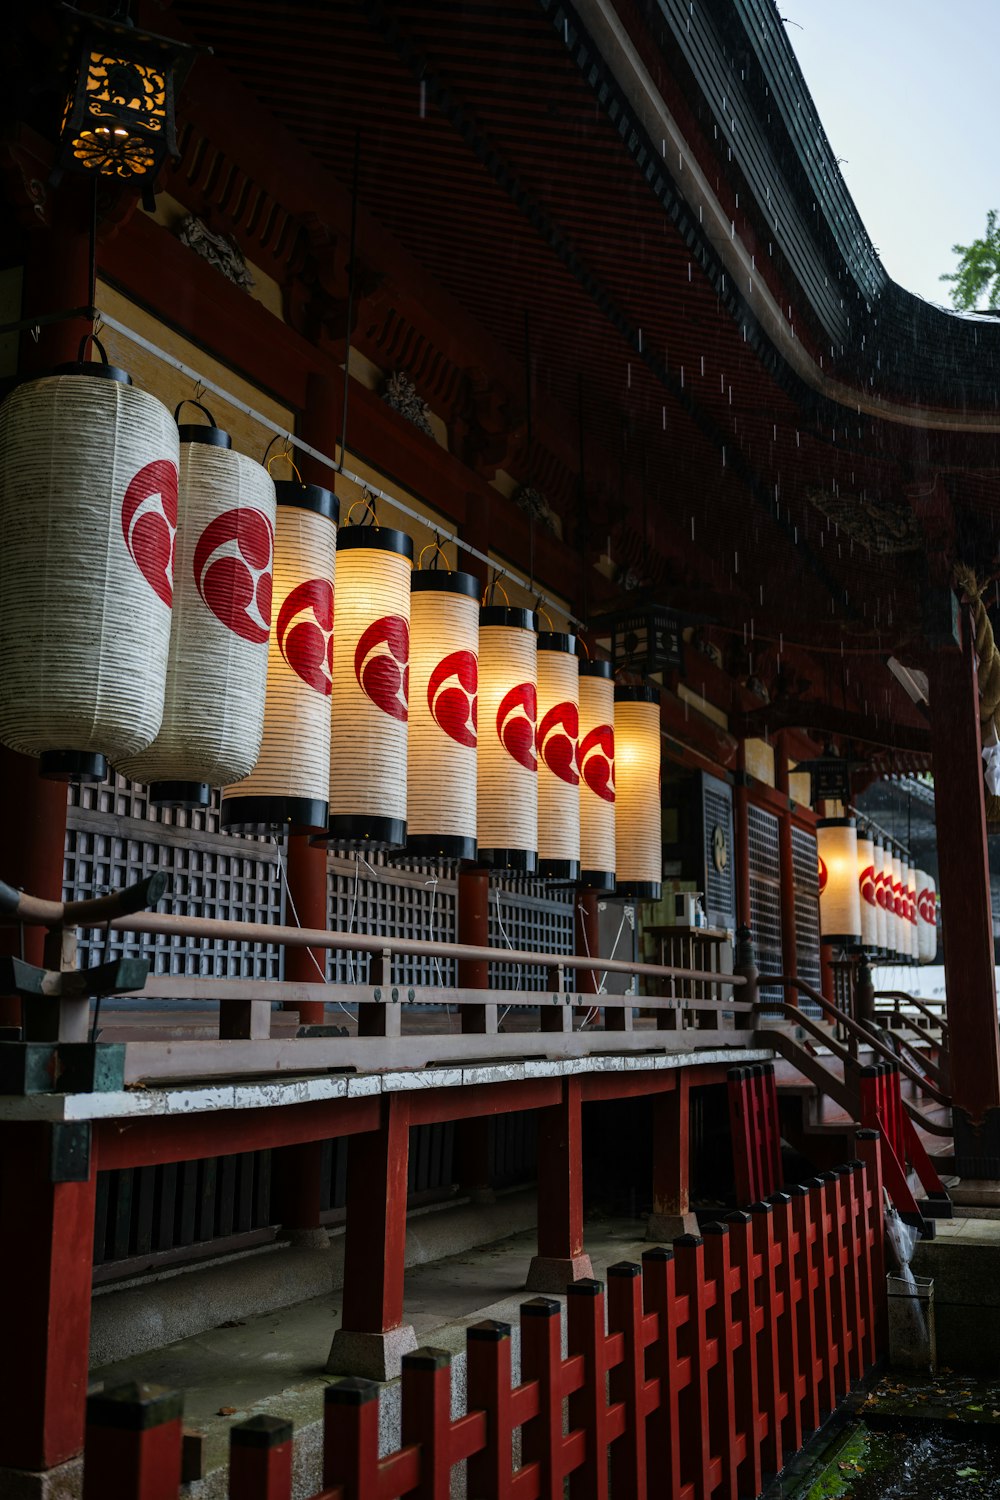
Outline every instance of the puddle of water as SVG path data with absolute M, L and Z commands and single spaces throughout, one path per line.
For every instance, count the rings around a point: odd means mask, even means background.
M 1000 1500 L 1000 1433 L 964 1426 L 950 1430 L 935 1422 L 879 1429 L 858 1421 L 841 1437 L 825 1463 L 815 1468 L 792 1492 L 793 1500 Z

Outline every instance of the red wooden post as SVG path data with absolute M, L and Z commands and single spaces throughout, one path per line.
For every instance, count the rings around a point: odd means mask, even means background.
M 96 1173 L 88 1167 L 86 1180 L 52 1180 L 68 1174 L 62 1160 L 62 1146 L 80 1144 L 83 1159 L 89 1162 L 90 1125 L 23 1125 L 7 1123 L 0 1130 L 0 1223 L 6 1227 L 0 1238 L 0 1283 L 10 1289 L 4 1326 L 8 1356 L 0 1361 L 0 1469 L 44 1470 L 79 1454 L 83 1446 L 88 1367 Z
M 561 1304 L 553 1299 L 538 1297 L 520 1305 L 521 1368 L 522 1388 L 534 1384 L 538 1401 L 528 1408 L 536 1414 L 523 1420 L 521 1428 L 521 1448 L 522 1466 L 538 1465 L 538 1494 L 544 1500 L 562 1494 L 563 1454 L 561 1328 Z
M 796 1315 L 797 1319 L 799 1359 L 804 1378 L 800 1410 L 803 1433 L 807 1435 L 819 1427 L 821 1419 L 821 1403 L 820 1398 L 823 1368 L 818 1349 L 816 1315 L 816 1298 L 818 1279 L 815 1258 L 816 1229 L 812 1217 L 812 1201 L 808 1188 L 801 1184 L 792 1184 L 786 1190 L 790 1197 L 792 1228 L 790 1239 L 792 1275 L 797 1286 Z
M 655 1335 L 649 1347 L 647 1365 L 649 1376 L 658 1388 L 658 1399 L 647 1420 L 648 1493 L 669 1500 L 681 1500 L 680 1445 L 680 1397 L 681 1383 L 678 1352 L 678 1326 L 675 1263 L 672 1249 L 660 1246 L 644 1251 L 642 1258 L 642 1286 L 644 1315 L 655 1322 Z
M 451 1484 L 451 1355 L 443 1349 L 425 1347 L 402 1356 L 401 1435 L 403 1448 L 410 1445 L 419 1446 L 419 1484 L 406 1492 L 419 1500 L 449 1500 Z
M 783 1465 L 782 1423 L 785 1413 L 785 1405 L 782 1399 L 778 1326 L 778 1299 L 773 1211 L 770 1204 L 758 1201 L 750 1206 L 753 1248 L 757 1279 L 759 1304 L 762 1311 L 762 1325 L 758 1345 L 758 1382 L 761 1408 L 766 1424 L 762 1448 L 762 1464 L 766 1473 L 779 1473 Z
M 762 1331 L 763 1319 L 757 1296 L 757 1280 L 750 1213 L 740 1211 L 728 1214 L 730 1262 L 738 1282 L 739 1340 L 733 1359 L 735 1428 L 741 1440 L 743 1455 L 738 1468 L 739 1492 L 757 1496 L 763 1488 L 762 1454 L 764 1426 L 759 1397 L 760 1385 L 758 1361 L 758 1342 Z
M 181 1478 L 182 1422 L 183 1399 L 180 1393 L 130 1382 L 89 1398 L 87 1402 L 86 1451 L 82 1500 L 177 1500 Z
M 581 956 L 598 956 L 600 949 L 598 893 L 588 887 L 578 886 L 574 890 L 574 954 Z M 599 965 L 592 969 L 576 970 L 574 984 L 582 993 L 593 994 L 598 992 L 600 970 Z
M 710 1500 L 712 1486 L 708 1394 L 707 1323 L 708 1290 L 706 1280 L 702 1238 L 685 1234 L 674 1241 L 676 1287 L 679 1299 L 687 1299 L 687 1316 L 678 1331 L 678 1353 L 690 1362 L 690 1381 L 681 1393 L 678 1436 L 681 1453 L 681 1482 L 693 1486 L 694 1500 Z
M 729 1068 L 727 1079 L 736 1199 L 740 1204 L 747 1204 L 757 1196 L 756 1145 L 754 1135 L 754 1115 L 752 1095 L 752 1070 L 748 1066 Z
M 773 1233 L 775 1249 L 775 1279 L 778 1313 L 777 1326 L 780 1385 L 784 1410 L 782 1422 L 782 1440 L 785 1451 L 797 1452 L 803 1441 L 801 1409 L 804 1387 L 799 1351 L 797 1300 L 800 1289 L 793 1267 L 793 1233 L 790 1195 L 784 1192 L 775 1192 L 768 1199 L 773 1211 Z
M 778 1094 L 774 1067 L 773 1063 L 761 1064 L 763 1085 L 763 1101 L 767 1147 L 768 1177 L 768 1193 L 776 1191 L 781 1187 L 784 1174 L 781 1153 L 781 1131 L 778 1104 Z
M 620 1334 L 623 1345 L 623 1358 L 610 1370 L 609 1393 L 612 1405 L 619 1403 L 623 1409 L 624 1433 L 612 1444 L 610 1456 L 611 1491 L 616 1496 L 645 1496 L 647 1492 L 645 1372 L 645 1353 L 643 1340 L 642 1269 L 635 1262 L 620 1262 L 608 1267 L 608 1335 Z
M 823 1373 L 821 1388 L 821 1406 L 824 1413 L 833 1412 L 837 1403 L 835 1368 L 836 1363 L 833 1300 L 833 1285 L 834 1269 L 829 1216 L 824 1191 L 825 1185 L 820 1176 L 808 1181 L 811 1215 L 815 1230 L 814 1254 L 815 1258 L 816 1290 L 815 1309 L 818 1347 Z
M 490 1123 L 487 1117 L 475 1117 L 455 1122 L 459 1184 L 474 1203 L 492 1202 L 496 1198 L 491 1186 Z M 480 947 L 489 945 L 489 871 L 477 869 L 460 869 L 458 876 L 458 943 Z M 465 960 L 458 961 L 458 983 L 461 988 L 488 990 L 490 966 L 486 960 Z M 483 1005 L 464 1005 L 460 1007 L 460 1022 L 463 1033 L 485 1034 L 488 1030 L 486 996 Z
M 652 1099 L 653 1125 L 653 1208 L 647 1224 L 646 1238 L 652 1240 L 672 1240 L 680 1234 L 696 1232 L 697 1219 L 690 1211 L 689 1195 L 690 1173 L 690 1086 L 688 1069 L 677 1069 L 675 1087 L 654 1095 Z
M 329 1237 L 321 1222 L 323 1141 L 314 1141 L 279 1148 L 272 1153 L 272 1177 L 277 1221 L 294 1244 L 304 1247 L 328 1248 Z
M 491 1320 L 483 1320 L 467 1328 L 467 1412 L 480 1411 L 484 1413 L 486 1424 L 486 1442 L 482 1449 L 467 1460 L 467 1493 L 481 1500 L 508 1500 L 512 1493 L 512 1437 L 513 1427 L 511 1377 L 511 1328 L 508 1323 Z
M 861 1252 L 858 1236 L 856 1190 L 854 1168 L 849 1162 L 838 1169 L 836 1186 L 843 1225 L 843 1239 L 846 1321 L 850 1336 L 848 1355 L 848 1366 L 853 1380 L 860 1380 L 866 1371 L 863 1343 L 863 1330 Z
M 871 1292 L 874 1305 L 874 1322 L 871 1361 L 880 1358 L 888 1349 L 888 1306 L 885 1274 L 883 1196 L 880 1151 L 881 1141 L 877 1130 L 862 1129 L 855 1132 L 855 1149 L 864 1166 L 865 1212 L 869 1247 Z
M 377 1383 L 364 1379 L 351 1377 L 328 1385 L 324 1394 L 323 1481 L 324 1490 L 339 1491 L 343 1500 L 380 1500 L 379 1451 L 379 1391 Z
M 570 1500 L 608 1500 L 608 1445 L 606 1392 L 607 1364 L 604 1287 L 602 1282 L 588 1277 L 567 1286 L 568 1357 L 581 1356 L 583 1363 L 583 1384 L 569 1395 L 568 1410 L 570 1432 L 581 1429 L 585 1435 L 585 1453 L 583 1462 L 570 1476 Z
M 409 1105 L 406 1093 L 383 1096 L 381 1129 L 351 1136 L 348 1153 L 346 1234 L 342 1325 L 335 1333 L 327 1368 L 331 1373 L 358 1372 L 377 1380 L 393 1379 L 400 1372 L 402 1355 L 416 1348 L 414 1330 L 403 1322 L 403 1301 L 409 1130 Z
M 739 1287 L 739 1275 L 731 1265 L 729 1225 L 715 1221 L 704 1226 L 706 1277 L 715 1286 L 714 1306 L 709 1309 L 707 1321 L 708 1338 L 715 1343 L 714 1363 L 709 1375 L 710 1443 L 713 1460 L 718 1454 L 720 1467 L 719 1484 L 715 1493 L 729 1500 L 736 1500 L 738 1492 L 738 1467 L 742 1456 L 736 1419 L 735 1388 L 735 1358 L 739 1340 L 739 1331 L 733 1315 L 733 1294 Z
M 592 1271 L 590 1257 L 584 1251 L 582 1161 L 582 1114 L 581 1083 L 577 1076 L 564 1080 L 562 1103 L 538 1111 L 538 1252 L 531 1262 L 526 1282 L 527 1290 L 561 1292 L 569 1282 L 590 1278 Z
M 228 1500 L 292 1500 L 293 1425 L 286 1420 L 266 1415 L 258 1415 L 230 1428 L 229 1486 Z
M 937 650 L 927 661 L 930 686 L 939 887 L 948 925 L 944 944 L 955 1141 L 955 1170 L 960 1176 L 980 1179 L 1000 1177 L 1000 1054 L 994 962 L 993 926 L 987 846 L 978 678 L 972 622 L 968 611 L 962 611 L 962 651 Z
M 834 1385 L 837 1398 L 847 1394 L 851 1381 L 847 1355 L 846 1322 L 846 1292 L 844 1262 L 843 1227 L 839 1211 L 838 1177 L 834 1171 L 819 1173 L 822 1189 L 824 1226 L 828 1239 L 830 1287 L 830 1341 L 832 1349 Z

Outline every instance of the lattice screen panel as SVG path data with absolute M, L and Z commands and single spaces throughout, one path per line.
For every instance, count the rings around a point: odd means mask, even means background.
M 522 886 L 511 881 L 491 881 L 489 915 L 489 943 L 493 946 L 570 955 L 574 947 L 572 890 L 551 891 L 539 882 L 529 882 Z M 538 992 L 548 989 L 548 974 L 544 965 L 515 965 L 499 961 L 489 966 L 489 982 L 492 987 Z
M 329 926 L 334 930 L 445 942 L 457 941 L 457 883 L 454 877 L 427 865 L 389 863 L 382 854 L 331 855 L 328 882 Z M 453 961 L 404 956 L 393 961 L 393 980 L 400 985 L 456 986 L 458 969 Z M 368 982 L 369 956 L 331 951 L 328 962 L 328 977 L 337 983 Z
M 795 900 L 796 956 L 798 976 L 818 990 L 821 986 L 818 866 L 816 837 L 813 833 L 792 825 L 792 857 Z M 798 1004 L 810 1014 L 819 1014 L 819 1006 L 800 995 Z
M 777 817 L 752 804 L 748 808 L 750 898 L 750 922 L 758 970 L 762 976 L 782 974 L 782 923 L 780 881 L 780 861 Z M 785 997 L 781 986 L 761 983 L 760 998 L 763 1003 L 780 1004 Z
M 705 870 L 705 909 L 710 925 L 732 928 L 736 927 L 735 883 L 734 876 L 732 792 L 730 786 L 706 775 L 703 780 L 703 835 L 705 842 L 704 866 Z M 721 830 L 725 859 L 717 861 L 715 847 L 716 829 Z

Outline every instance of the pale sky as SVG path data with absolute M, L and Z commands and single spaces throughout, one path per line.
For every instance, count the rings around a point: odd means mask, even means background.
M 1000 54 L 1000 0 L 778 0 L 785 27 L 821 119 L 854 201 L 889 275 L 907 289 L 947 306 L 949 287 L 937 277 L 956 268 L 951 246 L 982 235 L 989 208 L 1000 209 L 1000 108 L 997 83 Z

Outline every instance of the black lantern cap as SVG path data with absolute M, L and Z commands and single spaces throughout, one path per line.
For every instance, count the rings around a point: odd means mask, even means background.
M 333 492 L 321 486 L 294 480 L 275 480 L 276 505 L 310 510 L 338 524 L 340 516 L 340 502 Z
M 507 605 L 486 605 L 480 609 L 480 628 L 500 626 L 529 630 L 533 632 L 536 630 L 537 618 L 533 611 Z
M 352 524 L 341 528 L 338 534 L 338 551 L 365 549 L 386 551 L 400 554 L 413 561 L 413 543 L 411 537 L 403 531 L 391 528 Z
M 537 650 L 544 651 L 561 652 L 567 654 L 577 654 L 578 648 L 577 636 L 567 632 L 547 631 L 538 631 Z
M 443 592 L 457 594 L 478 599 L 480 592 L 479 581 L 471 574 L 460 571 L 451 571 L 444 569 L 418 569 L 411 574 L 411 592 Z

